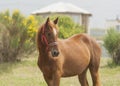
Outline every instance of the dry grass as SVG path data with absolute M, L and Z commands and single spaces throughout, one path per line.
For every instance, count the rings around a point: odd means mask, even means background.
M 0 64 L 0 86 L 47 86 L 43 78 L 42 74 L 38 68 L 36 62 L 37 64 L 37 58 L 35 55 L 35 58 L 31 58 L 22 60 L 23 61 L 16 63 L 18 62 L 14 63 L 4 63 Z M 101 64 L 100 71 L 102 86 L 119 86 L 120 84 L 120 66 L 117 66 L 111 67 L 107 65 L 107 61 L 110 59 L 107 58 L 102 58 Z M 62 78 L 61 81 L 61 85 L 59 86 L 80 86 L 78 81 L 77 76 L 73 77 L 67 78 Z M 89 72 L 88 73 L 88 78 L 90 85 L 91 86 L 92 86 L 91 82 L 91 78 Z

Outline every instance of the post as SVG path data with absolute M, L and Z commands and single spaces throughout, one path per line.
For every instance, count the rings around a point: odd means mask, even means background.
M 88 33 L 88 25 L 89 19 L 89 15 L 83 14 L 81 14 L 81 24 L 85 30 L 85 33 Z

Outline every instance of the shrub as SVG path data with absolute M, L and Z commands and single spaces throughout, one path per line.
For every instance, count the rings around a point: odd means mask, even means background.
M 59 38 L 64 38 L 62 39 L 67 38 L 75 34 L 84 32 L 83 27 L 82 29 L 82 25 L 81 27 L 80 25 L 75 23 L 71 17 L 66 15 L 61 15 L 55 14 L 57 15 L 52 15 L 50 16 L 51 20 L 53 20 L 57 18 L 58 16 L 59 20 L 58 22 L 59 32 Z M 36 19 L 41 23 L 39 24 L 43 23 L 43 20 L 45 23 L 46 19 L 38 16 L 36 16 Z
M 19 59 L 20 61 L 21 57 L 20 58 L 17 56 L 21 55 L 23 55 L 25 53 L 30 53 L 34 51 L 35 49 L 35 38 L 36 32 L 38 28 L 38 24 L 44 23 L 42 22 L 46 20 L 45 19 L 39 16 L 32 16 L 26 17 L 21 14 L 18 10 L 15 10 L 10 16 L 10 12 L 8 11 L 1 13 L 0 14 L 0 53 L 0 61 L 15 61 Z M 59 21 L 58 25 L 60 30 L 59 31 L 59 37 L 62 38 L 67 38 L 74 34 L 83 32 L 83 31 L 82 27 L 74 22 L 71 18 L 72 17 L 61 15 L 55 15 L 50 18 L 54 19 L 59 16 Z
M 62 38 L 67 38 L 75 34 L 84 32 L 83 27 L 82 29 L 82 25 L 81 27 L 80 25 L 75 23 L 71 17 L 66 15 L 52 15 L 51 18 L 53 20 L 58 17 L 59 19 L 58 23 L 59 31 L 59 37 Z
M 114 63 L 115 62 L 117 64 L 119 64 L 120 62 L 120 33 L 117 31 L 113 29 L 109 29 L 107 32 L 107 34 L 104 39 L 104 45 L 105 47 L 108 51 L 112 57 Z
M 18 58 L 18 55 L 23 55 L 21 54 L 32 52 L 34 49 L 35 51 L 35 36 L 38 22 L 35 20 L 34 16 L 25 17 L 17 10 L 15 10 L 12 14 L 11 16 L 9 12 L 10 11 L 8 11 L 1 13 L 0 14 L 0 22 L 2 26 L 1 28 L 0 26 L 1 33 L 2 33 L 1 37 L 0 41 L 1 39 L 0 47 L 1 45 L 0 49 L 1 53 L 0 60 L 3 61 L 15 61 L 21 58 Z

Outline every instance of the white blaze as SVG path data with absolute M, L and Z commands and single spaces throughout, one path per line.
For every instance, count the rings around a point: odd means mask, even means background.
M 56 30 L 57 29 L 53 28 L 54 35 L 56 36 L 57 34 Z

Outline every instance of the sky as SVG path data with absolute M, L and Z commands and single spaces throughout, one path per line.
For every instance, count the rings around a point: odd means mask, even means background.
M 115 19 L 117 15 L 120 19 L 120 0 L 0 0 L 0 12 L 3 11 L 7 10 L 8 8 L 11 12 L 12 11 L 16 9 L 20 10 L 21 13 L 27 16 L 31 14 L 30 13 L 36 10 L 51 4 L 53 3 L 60 2 L 64 2 L 71 3 L 81 8 L 86 10 L 91 13 L 92 13 L 92 17 L 90 19 L 90 25 L 89 23 L 90 28 L 105 28 L 106 22 L 106 20 Z

